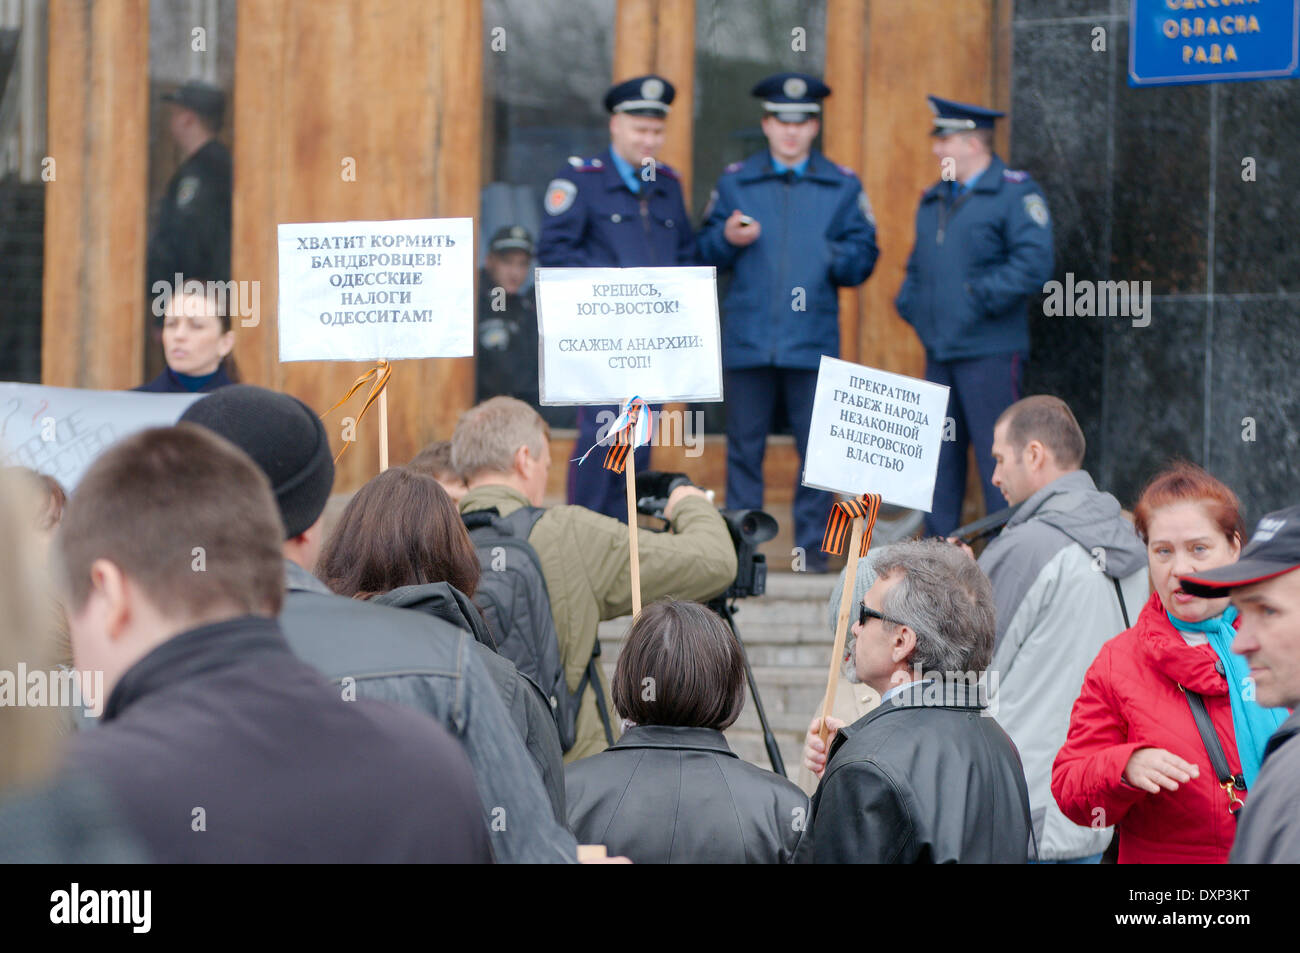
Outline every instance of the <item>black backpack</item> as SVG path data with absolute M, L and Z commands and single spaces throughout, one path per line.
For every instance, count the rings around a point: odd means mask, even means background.
M 548 698 L 558 728 L 562 749 L 567 752 L 575 743 L 577 712 L 599 654 L 599 641 L 576 693 L 568 692 L 547 590 L 539 557 L 527 538 L 546 509 L 525 506 L 503 518 L 495 508 L 464 513 L 462 517 L 477 552 L 481 569 L 481 578 L 473 599 L 483 613 L 497 642 L 496 650 L 540 686 Z M 597 689 L 597 700 L 608 738 L 612 736 L 602 694 Z

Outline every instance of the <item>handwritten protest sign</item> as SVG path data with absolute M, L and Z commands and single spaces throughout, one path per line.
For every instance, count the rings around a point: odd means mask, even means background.
M 74 389 L 15 383 L 0 383 L 0 463 L 6 466 L 23 466 L 53 476 L 70 492 L 99 453 L 122 437 L 149 427 L 174 425 L 186 408 L 204 394 L 164 394 Z
M 716 401 L 722 399 L 721 358 L 715 271 L 714 267 L 670 267 L 661 268 L 538 268 L 536 282 L 540 361 L 540 403 L 545 404 L 593 404 L 619 402 L 636 395 L 650 402 L 677 401 Z
M 389 221 L 362 221 L 278 225 L 280 361 L 333 360 L 359 361 L 471 356 L 473 352 L 474 302 L 473 225 L 470 218 Z
M 823 356 L 821 361 L 810 427 L 803 480 L 804 485 L 856 495 L 866 492 L 879 494 L 885 502 L 930 512 L 948 400 L 948 387 Z

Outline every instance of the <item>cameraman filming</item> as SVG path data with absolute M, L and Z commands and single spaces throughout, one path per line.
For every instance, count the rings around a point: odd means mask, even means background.
M 625 523 L 576 505 L 548 508 L 534 523 L 527 539 L 540 558 L 569 692 L 578 692 L 597 646 L 597 623 L 631 613 L 629 532 Z M 463 476 L 470 490 L 458 504 L 462 514 L 493 509 L 503 518 L 525 506 L 541 507 L 551 463 L 549 426 L 532 406 L 510 397 L 494 397 L 462 414 L 452 438 L 452 467 Z M 720 594 L 734 582 L 737 572 L 736 550 L 726 524 L 701 488 L 680 484 L 669 493 L 664 513 L 672 533 L 638 532 L 642 598 L 647 603 L 666 596 L 702 602 Z M 579 699 L 576 741 L 564 757 L 568 763 L 603 750 L 607 745 L 596 693 L 609 711 L 607 688 L 598 668 L 593 666 L 596 684 Z M 598 458 L 586 465 L 600 466 Z

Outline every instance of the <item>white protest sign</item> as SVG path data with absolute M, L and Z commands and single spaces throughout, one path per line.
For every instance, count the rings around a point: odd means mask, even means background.
M 930 512 L 948 400 L 948 387 L 823 356 L 821 360 L 808 441 L 803 480 L 805 485 L 856 496 L 867 492 L 879 494 L 886 503 Z
M 122 391 L 99 391 L 14 383 L 0 383 L 0 465 L 26 467 L 56 478 L 70 492 L 99 453 L 120 438 L 146 428 L 173 425 L 188 406 L 206 394 L 164 394 Z
M 649 402 L 682 401 L 717 401 L 722 399 L 721 351 L 716 288 L 716 270 L 712 267 L 667 267 L 659 268 L 540 268 L 536 273 L 541 404 L 608 404 L 639 396 Z
M 473 221 L 469 218 L 387 221 L 362 221 L 278 225 L 280 361 L 331 360 L 359 361 L 473 356 L 474 298 Z

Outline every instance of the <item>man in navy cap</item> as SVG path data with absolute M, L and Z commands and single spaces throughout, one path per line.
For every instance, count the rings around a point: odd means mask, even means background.
M 170 180 L 158 210 L 156 227 L 149 240 L 147 256 L 148 293 L 150 298 L 159 293 L 154 284 L 160 281 L 171 287 L 180 273 L 183 280 L 230 281 L 232 159 L 229 150 L 216 137 L 224 120 L 225 96 L 219 88 L 197 81 L 190 81 L 161 98 L 170 105 L 169 129 L 180 155 L 181 163 Z
M 1180 578 L 1186 593 L 1211 598 L 1230 596 L 1241 617 L 1232 650 L 1246 659 L 1255 699 L 1261 707 L 1289 707 L 1294 713 L 1274 731 L 1265 747 L 1262 766 L 1243 807 L 1230 858 L 1231 863 L 1300 863 L 1300 810 L 1294 793 L 1300 788 L 1300 661 L 1300 571 L 1300 511 L 1300 504 L 1265 515 L 1236 563 Z
M 537 248 L 537 263 L 544 267 L 640 267 L 696 264 L 695 243 L 677 174 L 657 158 L 664 144 L 666 117 L 676 92 L 672 84 L 660 76 L 646 75 L 613 85 L 603 102 L 610 115 L 610 150 L 594 158 L 569 157 L 568 163 L 547 186 L 544 202 L 545 213 Z M 594 454 L 583 467 L 571 462 L 568 480 L 568 501 L 625 521 L 628 517 L 623 477 L 604 469 Z M 605 422 L 614 420 L 618 407 L 579 407 L 577 452 L 582 453 L 595 443 L 602 410 Z M 639 471 L 649 466 L 649 447 L 637 449 L 634 463 Z
M 926 534 L 945 536 L 960 523 L 966 481 L 968 444 L 974 445 L 988 513 L 1002 507 L 1001 495 L 993 483 L 993 428 L 1000 414 L 1020 397 L 1023 368 L 1029 352 L 1028 301 L 1050 279 L 1054 265 L 1053 239 L 1047 204 L 1039 187 L 1025 172 L 1010 170 L 993 151 L 994 121 L 1005 113 L 930 96 L 933 118 L 933 153 L 940 161 L 941 179 L 922 195 L 916 218 L 916 240 L 895 305 L 901 317 L 913 326 L 926 350 L 926 379 L 949 386 L 948 415 L 954 428 L 942 444 L 931 513 L 926 520 Z
M 530 275 L 534 246 L 530 232 L 520 224 L 499 228 L 492 237 L 478 283 L 476 387 L 476 403 L 501 394 L 522 400 L 539 410 L 538 361 L 538 337 L 535 307 L 532 294 L 520 294 Z
M 723 305 L 724 392 L 727 402 L 727 506 L 734 508 L 761 508 L 763 501 L 762 462 L 778 399 L 784 404 L 801 459 L 805 452 L 821 355 L 839 356 L 838 288 L 859 286 L 871 274 L 878 256 L 874 220 L 868 200 L 854 171 L 830 161 L 812 145 L 820 130 L 821 101 L 832 92 L 817 76 L 785 72 L 762 80 L 751 92 L 764 103 L 761 127 L 769 148 L 726 167 L 714 191 L 698 238 L 702 260 L 734 275 Z M 796 479 L 794 503 L 795 543 L 803 549 L 807 571 L 826 571 L 820 545 L 832 500 L 828 493 L 803 487 Z

